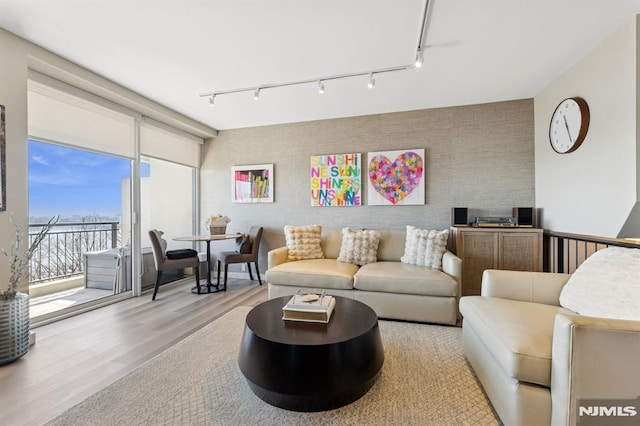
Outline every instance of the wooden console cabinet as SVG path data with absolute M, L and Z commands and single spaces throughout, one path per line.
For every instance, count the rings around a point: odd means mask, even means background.
M 462 259 L 462 295 L 480 295 L 482 275 L 485 269 L 497 269 L 527 271 L 542 271 L 543 267 L 543 230 L 538 228 L 490 228 L 452 227 L 449 249 Z

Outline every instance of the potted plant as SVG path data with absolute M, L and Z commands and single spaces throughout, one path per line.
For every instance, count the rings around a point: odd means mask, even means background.
M 46 235 L 58 220 L 57 216 L 50 219 L 35 237 L 27 250 L 23 251 L 22 247 L 25 241 L 25 227 L 15 223 L 15 238 L 8 253 L 4 248 L 0 249 L 9 261 L 9 280 L 5 289 L 0 281 L 0 365 L 14 361 L 26 353 L 29 348 L 29 295 L 18 291 L 19 286 L 29 273 L 29 264 L 34 253 Z

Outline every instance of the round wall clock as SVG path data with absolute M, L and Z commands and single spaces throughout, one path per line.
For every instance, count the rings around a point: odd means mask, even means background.
M 556 108 L 551 119 L 549 129 L 549 138 L 552 148 L 558 153 L 563 154 L 572 152 L 579 148 L 586 136 L 588 130 L 590 119 L 590 115 L 588 105 L 584 99 L 577 97 L 573 97 L 562 100 Z

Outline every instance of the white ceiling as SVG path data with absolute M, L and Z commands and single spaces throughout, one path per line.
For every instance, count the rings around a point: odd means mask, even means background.
M 257 102 L 250 93 L 219 96 L 213 108 L 200 93 L 286 82 L 409 64 L 413 61 L 418 43 L 425 0 L 0 0 L 0 27 L 37 44 L 187 116 L 215 128 L 224 129 L 527 98 L 534 96 L 618 28 L 640 12 L 640 0 L 432 0 L 430 24 L 426 38 L 425 67 L 377 76 L 375 89 L 367 90 L 365 77 L 326 82 L 326 94 L 318 95 L 316 84 L 264 90 Z

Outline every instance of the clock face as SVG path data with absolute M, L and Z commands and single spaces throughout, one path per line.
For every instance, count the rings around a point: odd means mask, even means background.
M 555 110 L 550 123 L 549 132 L 549 138 L 552 148 L 557 152 L 562 154 L 573 152 L 580 146 L 586 135 L 589 123 L 589 111 L 586 102 L 580 98 L 569 98 L 562 101 Z

